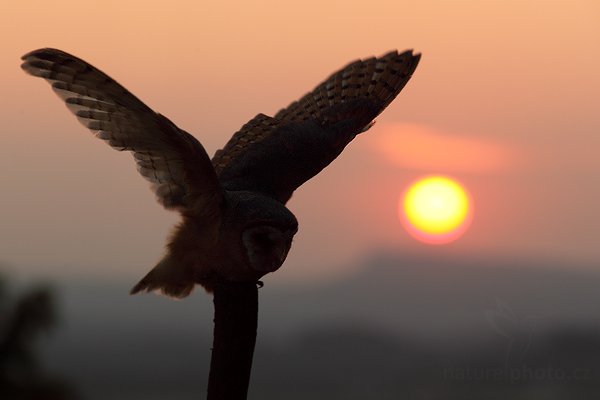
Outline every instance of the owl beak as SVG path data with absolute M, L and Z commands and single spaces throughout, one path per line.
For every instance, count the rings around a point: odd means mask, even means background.
M 271 271 L 274 271 L 281 267 L 286 258 L 287 253 L 284 249 L 278 256 L 277 259 L 274 259 L 271 266 Z
M 285 260 L 287 256 L 288 250 L 287 248 L 286 248 L 282 250 L 279 256 L 279 266 L 281 266 Z

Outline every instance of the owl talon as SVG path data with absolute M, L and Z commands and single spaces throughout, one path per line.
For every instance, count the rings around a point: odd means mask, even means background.
M 257 288 L 259 289 L 263 287 L 264 285 L 264 283 L 263 282 L 259 280 L 259 281 L 256 282 Z

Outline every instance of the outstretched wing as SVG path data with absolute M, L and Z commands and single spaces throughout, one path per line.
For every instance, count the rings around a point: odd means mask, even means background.
M 121 151 L 132 151 L 139 173 L 150 181 L 159 201 L 165 208 L 181 210 L 214 206 L 214 202 L 220 200 L 221 190 L 217 177 L 206 152 L 200 143 L 192 136 L 177 127 L 165 117 L 155 112 L 110 77 L 86 62 L 62 51 L 54 49 L 40 49 L 29 53 L 22 57 L 24 61 L 22 68 L 29 74 L 46 79 L 82 124 L 94 132 L 96 136 L 105 141 L 112 147 Z
M 421 57 L 410 50 L 400 53 L 393 51 L 381 57 L 355 61 L 332 75 L 309 93 L 280 111 L 273 117 L 259 114 L 236 132 L 224 148 L 216 153 L 212 160 L 222 185 L 226 188 L 236 190 L 254 190 L 262 192 L 284 203 L 289 199 L 295 189 L 319 172 L 333 161 L 356 135 L 369 129 L 375 117 L 381 113 L 399 93 L 409 80 Z

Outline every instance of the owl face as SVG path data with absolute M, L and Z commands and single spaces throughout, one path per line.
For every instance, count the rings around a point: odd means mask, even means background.
M 278 269 L 283 263 L 286 258 L 291 245 L 293 236 L 297 231 L 293 229 L 283 230 L 274 226 L 264 225 L 259 225 L 245 230 L 242 234 L 242 241 L 250 267 L 255 270 L 262 273 L 272 272 Z
M 226 192 L 226 205 L 224 209 L 224 217 L 220 240 L 222 256 L 232 258 L 232 269 L 245 274 L 251 271 L 251 276 L 259 278 L 268 273 L 277 270 L 283 263 L 291 246 L 293 237 L 298 229 L 298 222 L 294 215 L 280 202 L 260 193 L 244 191 Z M 238 243 L 234 251 L 231 245 L 232 243 Z

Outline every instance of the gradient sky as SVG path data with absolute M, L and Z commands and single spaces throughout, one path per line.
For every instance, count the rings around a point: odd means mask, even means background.
M 164 240 L 177 216 L 162 209 L 135 168 L 131 156 L 109 149 L 79 124 L 45 82 L 27 76 L 19 68 L 21 54 L 42 47 L 56 47 L 79 56 L 105 71 L 153 108 L 196 136 L 211 155 L 242 125 L 260 111 L 271 115 L 308 91 L 334 71 L 353 60 L 411 47 L 424 54 L 413 79 L 367 134 L 357 138 L 331 166 L 296 192 L 288 206 L 299 218 L 300 229 L 286 264 L 277 274 L 279 280 L 323 279 L 344 272 L 356 261 L 379 249 L 411 253 L 452 254 L 565 261 L 565 266 L 600 266 L 599 128 L 600 56 L 600 3 L 593 1 L 345 1 L 264 2 L 216 3 L 172 1 L 167 3 L 103 1 L 5 2 L 0 3 L 0 35 L 4 38 L 0 60 L 1 114 L 4 127 L 0 149 L 0 263 L 23 274 L 66 275 L 136 280 L 162 256 Z M 440 248 L 418 243 L 403 231 L 397 217 L 397 199 L 407 184 L 423 174 L 446 173 L 462 181 L 475 199 L 475 217 L 469 230 L 460 240 Z

